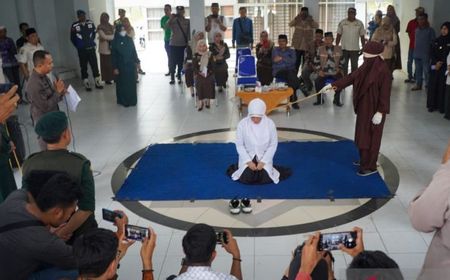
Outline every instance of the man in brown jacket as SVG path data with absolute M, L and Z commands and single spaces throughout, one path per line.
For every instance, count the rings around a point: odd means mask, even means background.
M 318 28 L 318 24 L 313 20 L 312 16 L 309 15 L 307 7 L 302 7 L 300 13 L 289 23 L 289 27 L 294 27 L 295 29 L 292 39 L 292 46 L 296 51 L 296 68 L 297 73 L 301 65 L 305 64 L 305 52 L 308 50 L 309 44 L 314 38 L 314 33 L 316 28 Z
M 363 47 L 364 62 L 358 69 L 347 76 L 331 84 L 332 85 L 327 87 L 336 90 L 341 90 L 350 85 L 353 85 L 353 100 L 354 110 L 357 116 L 356 120 L 355 135 L 355 143 L 359 149 L 360 157 L 360 161 L 353 164 L 359 165 L 359 170 L 357 174 L 361 176 L 367 176 L 377 172 L 377 162 L 385 120 L 390 108 L 390 97 L 392 82 L 392 75 L 381 55 L 384 49 L 384 45 L 371 41 Z

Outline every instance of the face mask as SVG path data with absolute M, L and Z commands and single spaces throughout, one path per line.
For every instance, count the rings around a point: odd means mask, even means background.
M 127 32 L 125 31 L 120 31 L 119 35 L 120 33 L 120 37 L 121 35 L 123 37 L 127 35 Z

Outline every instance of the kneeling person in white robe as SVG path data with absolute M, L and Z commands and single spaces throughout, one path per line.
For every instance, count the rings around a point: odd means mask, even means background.
M 289 177 L 291 173 L 290 169 L 277 166 L 273 167 L 273 158 L 277 149 L 278 139 L 276 127 L 273 121 L 265 115 L 266 109 L 266 105 L 263 100 L 258 98 L 253 100 L 249 103 L 248 110 L 248 116 L 240 121 L 237 128 L 236 148 L 239 155 L 239 163 L 232 165 L 228 168 L 227 173 L 233 180 L 246 184 L 260 184 L 279 183 L 279 181 Z

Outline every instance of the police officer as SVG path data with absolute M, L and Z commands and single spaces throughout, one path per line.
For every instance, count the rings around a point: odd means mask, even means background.
M 80 154 L 68 151 L 67 148 L 70 144 L 71 140 L 71 134 L 68 128 L 68 120 L 66 114 L 60 111 L 55 111 L 43 115 L 37 123 L 35 127 L 35 131 L 47 144 L 48 150 L 36 153 L 29 156 L 23 165 L 23 173 L 22 184 L 26 188 L 27 178 L 33 170 L 67 172 L 71 177 L 81 188 L 83 196 L 78 202 L 78 208 L 65 225 L 58 228 L 54 233 L 65 240 L 70 244 L 78 236 L 90 229 L 98 227 L 94 216 L 95 206 L 95 185 L 91 168 L 90 161 Z
M 96 46 L 95 40 L 96 34 L 96 29 L 94 23 L 90 20 L 86 19 L 86 13 L 82 10 L 78 10 L 77 13 L 78 21 L 73 23 L 71 27 L 71 40 L 73 44 L 77 49 L 78 53 L 81 70 L 81 76 L 83 80 L 84 85 L 87 91 L 92 91 L 89 81 L 88 76 L 87 67 L 88 61 L 95 79 L 95 86 L 98 90 L 103 88 L 98 67 L 97 59 L 95 50 Z

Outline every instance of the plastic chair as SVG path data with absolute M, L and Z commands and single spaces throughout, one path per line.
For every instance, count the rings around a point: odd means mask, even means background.
M 239 57 L 243 55 L 251 55 L 251 49 L 247 47 L 248 48 L 237 48 L 236 51 L 236 59 L 235 68 L 235 72 L 237 72 L 238 66 Z
M 238 64 L 238 68 L 236 85 L 245 85 L 256 86 L 257 81 L 256 66 L 256 60 L 254 56 L 250 55 L 242 55 L 239 57 Z

